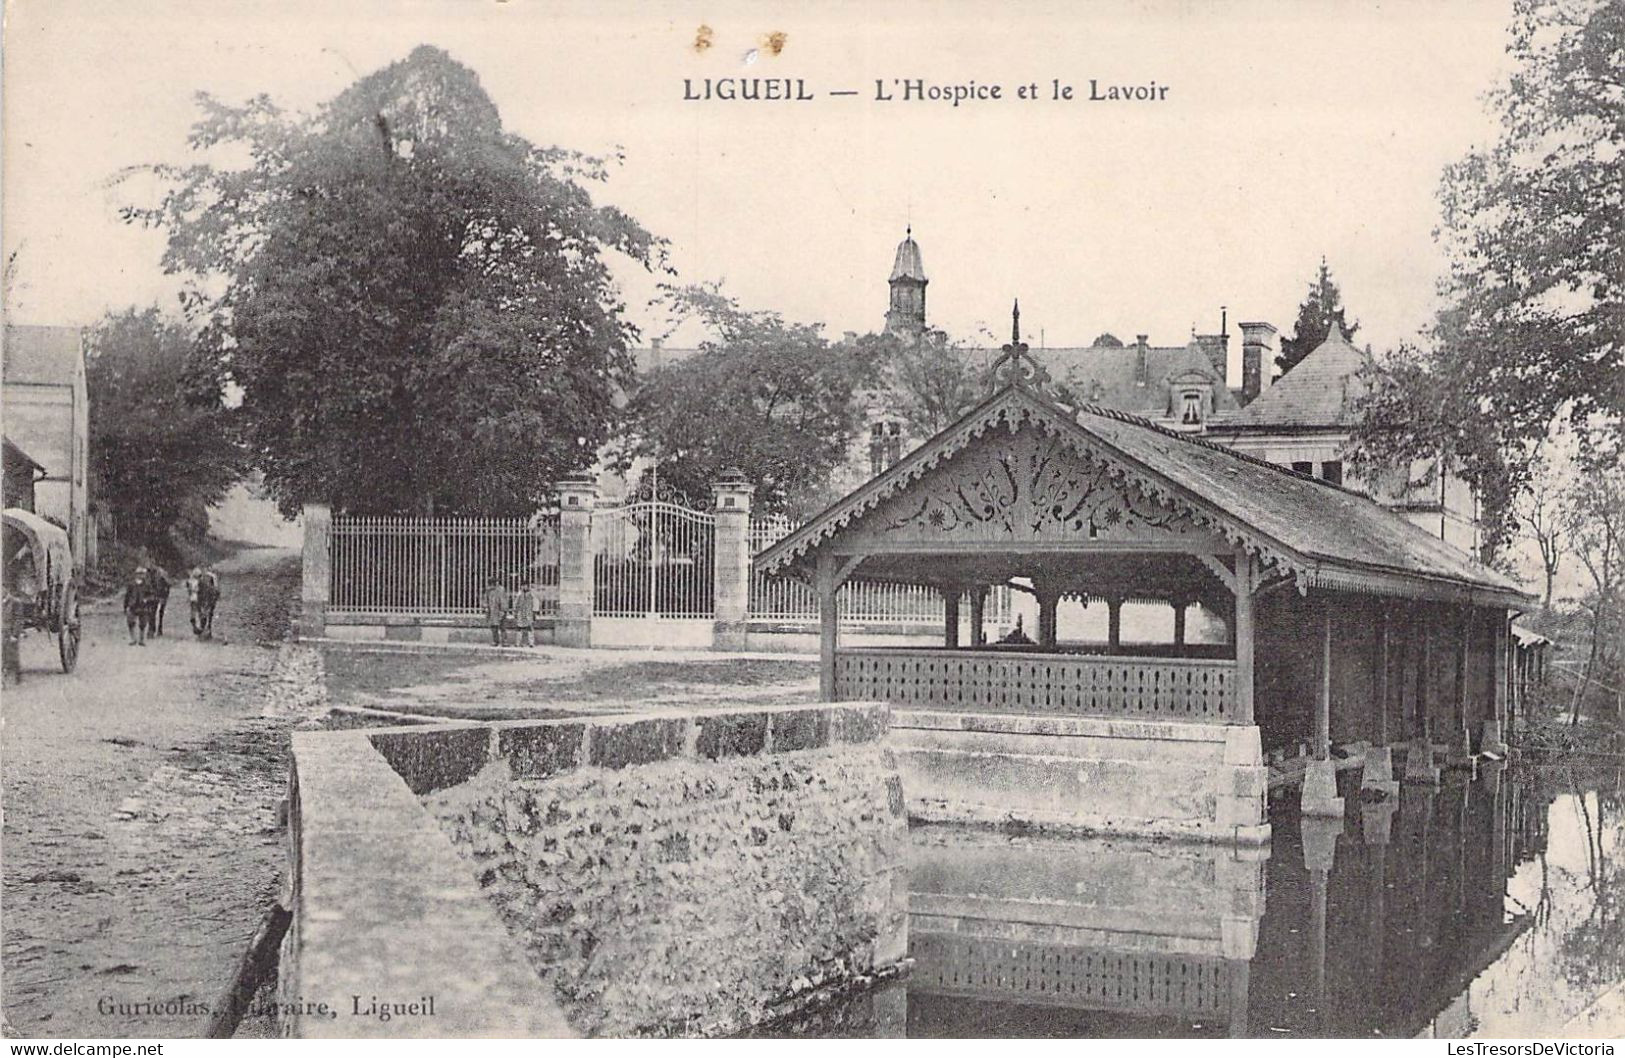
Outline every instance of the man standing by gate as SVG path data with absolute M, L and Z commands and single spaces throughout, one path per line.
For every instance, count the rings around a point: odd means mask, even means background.
M 493 645 L 505 646 L 505 624 L 509 602 L 507 593 L 500 579 L 496 577 L 491 577 L 485 596 L 485 602 L 487 621 L 491 631 Z

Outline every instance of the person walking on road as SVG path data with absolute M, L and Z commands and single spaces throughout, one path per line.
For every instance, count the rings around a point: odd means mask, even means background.
M 184 582 L 184 586 L 187 594 L 190 626 L 195 636 L 201 634 L 200 613 L 200 594 L 202 571 L 200 567 L 194 566 L 189 572 Z
M 167 602 L 173 585 L 164 568 L 155 564 L 151 572 L 151 585 L 153 596 L 153 624 L 152 635 L 160 638 L 163 634 L 164 615 L 167 609 Z
M 517 633 L 516 638 L 516 645 L 526 647 L 535 647 L 534 630 L 537 602 L 534 586 L 528 583 L 522 585 L 513 600 L 513 609 Z
M 151 626 L 153 601 L 147 568 L 138 566 L 134 571 L 124 593 L 123 604 L 131 645 L 145 646 L 148 632 Z
M 211 568 L 201 567 L 198 578 L 198 615 L 197 634 L 202 638 L 213 639 L 213 621 L 217 605 L 221 595 L 218 575 Z
M 499 579 L 491 578 L 485 597 L 485 602 L 488 624 L 491 631 L 493 645 L 505 646 L 505 624 L 509 602 L 507 592 Z

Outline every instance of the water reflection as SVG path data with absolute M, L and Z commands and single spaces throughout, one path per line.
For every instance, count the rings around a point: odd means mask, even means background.
M 917 963 L 907 982 L 862 998 L 863 1009 L 801 1030 L 856 1035 L 962 1036 L 1393 1036 L 1616 1035 L 1625 1029 L 1625 917 L 1621 910 L 1625 815 L 1620 771 L 1580 775 L 1567 769 L 1527 768 L 1509 773 L 1498 763 L 1441 788 L 1405 787 L 1398 802 L 1361 803 L 1356 789 L 1343 790 L 1349 809 L 1343 820 L 1302 820 L 1284 806 L 1272 813 L 1273 846 L 1258 850 L 1111 839 L 1061 840 L 936 826 L 915 829 L 911 849 L 910 953 Z

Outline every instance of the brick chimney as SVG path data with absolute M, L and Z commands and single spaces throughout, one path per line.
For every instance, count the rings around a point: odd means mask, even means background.
M 1135 378 L 1137 385 L 1144 386 L 1148 384 L 1148 365 L 1147 352 L 1148 334 L 1139 334 L 1137 338 L 1136 345 Z
M 1242 357 L 1242 382 L 1243 402 L 1247 403 L 1255 399 L 1269 386 L 1275 358 L 1278 329 L 1272 324 L 1265 322 L 1245 322 L 1240 324 L 1243 334 Z
M 1220 385 L 1225 385 L 1228 375 L 1228 359 L 1229 337 L 1227 319 L 1227 306 L 1221 306 L 1221 326 L 1217 334 L 1196 335 L 1195 340 L 1206 355 L 1212 367 Z

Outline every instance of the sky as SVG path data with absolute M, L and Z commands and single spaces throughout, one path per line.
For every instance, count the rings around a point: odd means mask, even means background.
M 718 280 L 745 305 L 824 324 L 832 335 L 882 327 L 893 250 L 910 222 L 925 255 L 930 322 L 959 338 L 1007 334 L 1011 299 L 1021 298 L 1023 327 L 1033 344 L 1084 345 L 1102 331 L 1172 345 L 1216 329 L 1225 305 L 1239 358 L 1239 321 L 1265 320 L 1287 330 L 1324 254 L 1364 341 L 1389 349 L 1428 323 L 1443 262 L 1432 240 L 1440 169 L 1495 132 L 1481 98 L 1503 69 L 1508 0 L 1232 2 L 1098 0 L 1094 3 L 556 4 L 487 0 L 320 3 L 216 0 L 10 0 L 5 24 L 3 233 L 9 319 L 87 325 L 109 308 L 173 301 L 176 282 L 161 271 L 162 235 L 121 223 L 117 207 L 151 197 L 150 182 L 113 180 L 126 167 L 184 159 L 199 90 L 235 103 L 262 92 L 288 108 L 311 108 L 423 42 L 441 47 L 477 73 L 511 130 L 536 142 L 625 157 L 596 199 L 618 205 L 666 240 L 680 281 Z M 684 101 L 684 83 L 731 77 L 803 78 L 812 102 Z M 1004 99 L 966 102 L 877 100 L 875 84 L 918 79 L 935 86 L 1001 85 Z M 629 265 L 619 268 L 631 316 L 649 336 L 663 334 L 664 314 L 646 307 L 656 279 Z M 1157 102 L 1088 101 L 1089 83 L 1167 87 Z M 1072 101 L 1052 100 L 1054 80 L 1075 87 Z M 1039 85 L 1039 100 L 1014 98 L 1022 84 Z M 710 48 L 694 47 L 701 26 L 709 27 Z

